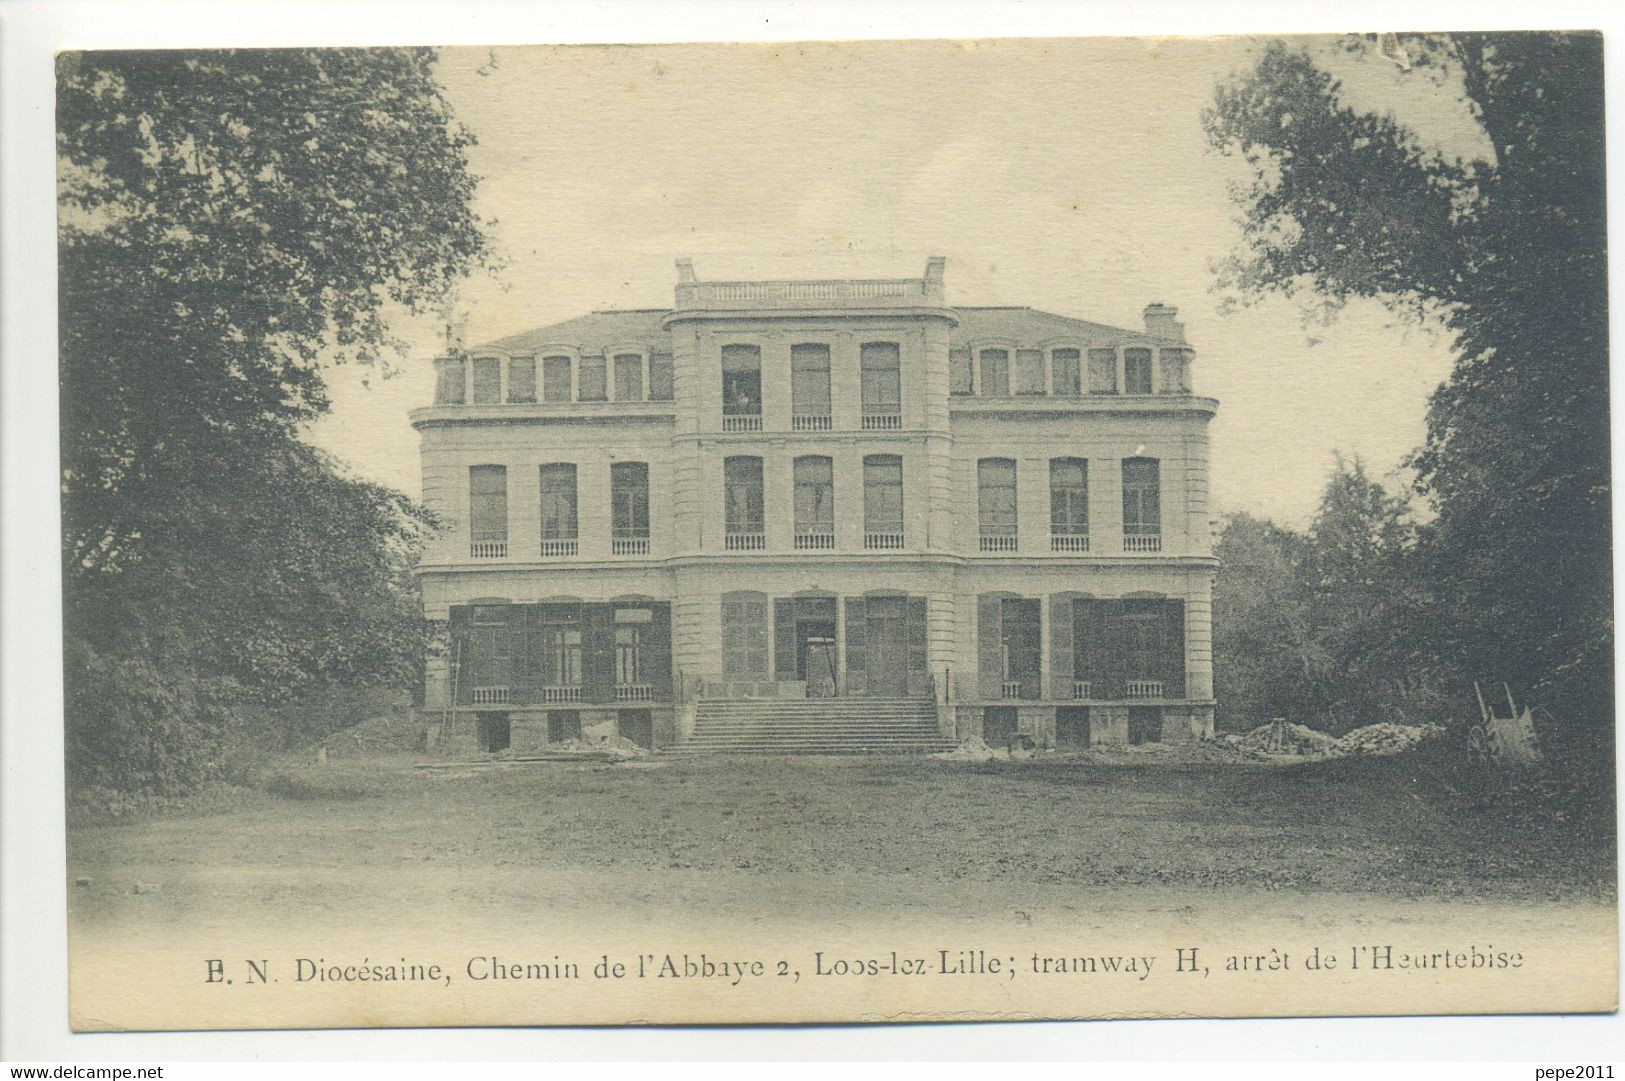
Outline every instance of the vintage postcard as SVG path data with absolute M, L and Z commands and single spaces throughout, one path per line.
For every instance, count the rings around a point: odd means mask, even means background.
M 1291 37 L 69 52 L 56 61 L 70 1013 L 75 1030 L 706 1024 L 1614 1011 L 1618 960 L 1602 36 L 1590 32 L 1460 33 Z

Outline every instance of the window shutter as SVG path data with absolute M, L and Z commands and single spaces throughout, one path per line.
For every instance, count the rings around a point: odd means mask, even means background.
M 472 607 L 459 605 L 451 607 L 449 615 L 449 641 L 452 652 L 448 660 L 448 670 L 454 661 L 456 665 L 455 678 L 457 690 L 455 705 L 470 705 L 472 700 L 473 645 L 470 633 Z
M 1073 599 L 1069 593 L 1057 593 L 1050 597 L 1051 665 L 1051 698 L 1068 699 L 1072 698 L 1073 666 L 1074 654 Z
M 979 696 L 985 699 L 998 700 L 1001 696 L 1001 687 L 1003 672 L 1001 648 L 1002 642 L 1002 597 L 984 594 L 978 597 L 978 676 Z
M 1165 618 L 1163 675 L 1166 696 L 1170 698 L 1183 698 L 1185 694 L 1185 662 L 1184 601 L 1173 598 L 1165 603 Z
M 908 673 L 910 685 L 917 679 L 922 680 L 930 673 L 927 627 L 927 601 L 925 597 L 911 596 L 906 599 L 905 610 L 906 633 L 908 645 Z M 919 694 L 924 692 L 924 687 L 920 686 Z
M 1126 695 L 1126 672 L 1128 661 L 1127 641 L 1126 602 L 1119 600 L 1097 601 L 1100 614 L 1099 623 L 1097 681 L 1102 685 L 1094 690 L 1097 697 L 1120 699 Z
M 792 681 L 796 679 L 795 600 L 790 598 L 778 598 L 773 603 L 774 621 L 774 678 L 781 681 Z
M 1040 632 L 1040 600 L 1024 598 L 1013 601 L 1015 617 L 1013 629 L 1018 635 L 1012 642 L 1011 668 L 1020 682 L 1020 694 L 1023 699 L 1036 699 L 1041 697 L 1041 664 L 1043 645 Z
M 669 697 L 672 689 L 671 638 L 671 605 L 665 601 L 648 605 L 651 616 L 646 635 L 642 640 L 642 655 L 640 659 L 643 666 L 644 680 L 654 688 L 657 696 Z
M 846 694 L 853 696 L 867 695 L 868 688 L 866 664 L 868 654 L 866 602 L 862 597 L 850 597 L 845 600 L 845 632 Z
M 607 702 L 612 699 L 614 674 L 614 638 L 613 605 L 594 603 L 581 606 L 582 646 L 582 684 L 584 700 L 590 702 Z

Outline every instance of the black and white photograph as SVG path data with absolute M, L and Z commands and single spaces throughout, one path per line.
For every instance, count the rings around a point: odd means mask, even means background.
M 1534 30 L 1325 35 L 66 50 L 55 56 L 57 347 L 60 518 L 61 716 L 64 780 L 68 1019 L 74 1031 L 768 1024 L 1613 1012 L 1619 983 L 1603 34 Z

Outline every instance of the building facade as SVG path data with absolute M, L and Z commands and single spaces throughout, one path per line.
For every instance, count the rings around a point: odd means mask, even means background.
M 447 629 L 428 666 L 425 706 L 451 732 L 470 732 L 488 749 L 615 733 L 657 748 L 693 743 L 712 703 L 752 701 L 767 722 L 775 704 L 825 698 L 817 717 L 861 716 L 885 702 L 922 702 L 941 740 L 979 735 L 995 744 L 1022 732 L 1042 746 L 1106 745 L 1210 736 L 1212 535 L 1208 507 L 1208 425 L 1218 403 L 1191 393 L 1192 351 L 1171 307 L 1148 306 L 1143 330 L 1120 329 L 1024 308 L 950 307 L 944 297 L 944 259 L 932 259 L 918 280 L 702 282 L 683 259 L 672 309 L 599 312 L 437 358 L 436 403 L 411 414 L 421 436 L 424 501 L 445 523 L 418 567 L 427 615 Z

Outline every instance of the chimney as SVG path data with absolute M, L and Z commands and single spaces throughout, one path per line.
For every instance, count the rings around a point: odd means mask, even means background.
M 1144 321 L 1147 334 L 1183 342 L 1185 341 L 1183 325 L 1175 320 L 1177 309 L 1160 303 L 1153 302 L 1144 309 Z
M 686 284 L 693 283 L 697 281 L 692 259 L 688 257 L 681 257 L 676 259 L 679 283 Z
M 924 277 L 926 282 L 943 283 L 945 274 L 946 258 L 942 256 L 930 256 L 928 260 Z
M 448 320 L 446 324 L 446 353 L 450 355 L 463 353 L 466 349 L 467 329 L 468 318 L 465 314 Z

